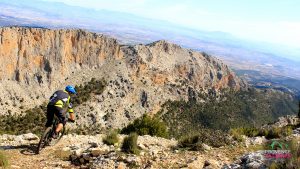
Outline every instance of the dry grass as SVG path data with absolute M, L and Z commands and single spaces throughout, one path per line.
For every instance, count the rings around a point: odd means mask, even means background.
M 1 150 L 0 151 L 0 167 L 4 168 L 8 168 L 9 165 L 7 157 L 5 151 Z

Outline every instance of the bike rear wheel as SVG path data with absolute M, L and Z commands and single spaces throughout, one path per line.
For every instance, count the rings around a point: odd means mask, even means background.
M 49 143 L 52 131 L 53 131 L 52 129 L 52 125 L 51 127 L 48 127 L 44 132 L 41 138 L 37 147 L 36 154 L 40 154 L 39 153 L 41 150 L 43 148 Z

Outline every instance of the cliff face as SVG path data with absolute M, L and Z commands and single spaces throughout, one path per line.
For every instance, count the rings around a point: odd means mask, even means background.
M 21 106 L 25 108 L 41 104 L 53 91 L 66 84 L 65 80 L 69 77 L 77 76 L 76 72 L 100 67 L 107 61 L 111 59 L 115 59 L 119 56 L 120 48 L 116 40 L 100 35 L 80 30 L 54 30 L 33 28 L 15 27 L 4 27 L 0 29 L 0 77 L 1 81 L 0 90 L 1 105 L 0 112 L 5 113 L 10 112 L 17 113 L 22 111 L 18 108 Z M 70 84 L 81 83 L 79 81 Z
M 54 30 L 30 28 L 24 28 L 14 27 L 10 28 L 6 27 L 4 28 L 0 28 L 0 56 L 1 60 L 0 71 L 0 80 L 8 79 L 26 83 L 29 85 L 34 83 L 33 79 L 36 79 L 39 84 L 43 84 L 45 81 L 51 83 L 51 80 L 57 76 L 61 76 L 65 77 L 71 73 L 71 71 L 82 67 L 90 68 L 94 67 L 98 67 L 104 64 L 105 60 L 110 59 L 115 59 L 119 54 L 120 48 L 116 41 L 116 40 L 92 33 L 87 32 L 80 30 Z
M 0 68 L 0 93 L 1 113 L 4 114 L 8 112 L 17 113 L 21 111 L 20 107 L 30 107 L 43 102 L 57 89 L 69 84 L 81 84 L 90 80 L 93 76 L 97 79 L 103 78 L 109 83 L 103 94 L 94 96 L 92 100 L 86 104 L 78 107 L 76 111 L 81 112 L 77 115 L 82 117 L 79 123 L 90 123 L 90 117 L 93 117 L 92 121 L 108 126 L 120 127 L 144 113 L 156 113 L 164 102 L 168 100 L 189 99 L 199 100 L 198 93 L 212 89 L 232 88 L 238 90 L 245 85 L 222 62 L 208 55 L 181 48 L 180 46 L 163 41 L 159 41 L 148 45 L 124 46 L 119 45 L 116 40 L 105 36 L 79 30 L 54 30 L 34 28 L 6 27 L 0 29 L 0 57 L 1 61 Z

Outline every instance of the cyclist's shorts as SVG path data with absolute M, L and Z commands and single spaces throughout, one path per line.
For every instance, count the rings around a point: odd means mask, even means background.
M 48 127 L 50 127 L 52 125 L 54 117 L 54 113 L 56 115 L 59 121 L 59 123 L 61 123 L 65 124 L 65 118 L 63 109 L 59 107 L 52 105 L 48 105 L 47 108 L 47 121 L 45 126 Z

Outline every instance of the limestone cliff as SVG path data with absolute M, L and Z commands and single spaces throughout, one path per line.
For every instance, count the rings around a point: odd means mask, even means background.
M 91 101 L 77 108 L 78 116 L 82 117 L 79 123 L 99 123 L 105 126 L 121 127 L 144 113 L 156 113 L 164 102 L 168 100 L 189 99 L 200 99 L 198 96 L 199 92 L 229 88 L 238 90 L 245 85 L 240 79 L 236 77 L 230 69 L 219 60 L 204 53 L 198 53 L 164 41 L 160 41 L 145 45 L 127 46 L 121 45 L 114 39 L 101 35 L 81 30 L 53 30 L 37 28 L 11 27 L 2 27 L 0 31 L 0 100 L 0 110 L 3 115 L 8 112 L 17 113 L 21 112 L 20 107 L 24 109 L 43 102 L 51 95 L 53 91 L 67 84 L 81 84 L 90 80 L 93 76 L 97 79 L 104 78 L 109 83 L 102 95 L 95 95 Z
M 33 28 L 15 27 L 4 27 L 0 29 L 0 75 L 1 83 L 0 87 L 1 97 L 1 112 L 4 113 L 10 109 L 14 112 L 18 110 L 20 102 L 24 108 L 37 105 L 44 101 L 55 89 L 62 86 L 69 77 L 77 76 L 76 72 L 89 69 L 95 69 L 102 66 L 107 60 L 115 59 L 119 56 L 120 48 L 115 39 L 110 38 L 81 30 L 54 30 Z
M 79 30 L 54 30 L 30 28 L 9 27 L 0 28 L 0 56 L 1 60 L 0 71 L 0 79 L 2 80 L 7 79 L 25 83 L 29 85 L 37 83 L 40 84 L 47 82 L 51 84 L 51 80 L 57 77 L 66 77 L 74 70 L 81 68 L 88 68 L 99 67 L 104 64 L 105 61 L 111 59 L 116 59 L 119 54 L 120 48 L 116 41 L 116 40 L 92 33 Z

